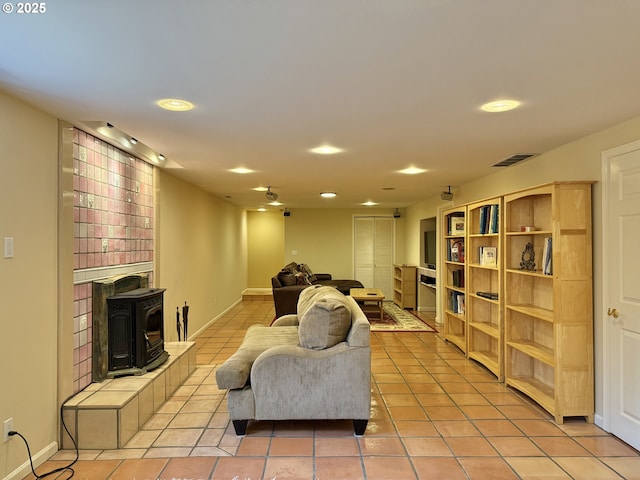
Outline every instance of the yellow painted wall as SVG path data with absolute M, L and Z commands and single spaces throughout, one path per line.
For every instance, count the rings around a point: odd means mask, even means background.
M 185 300 L 189 305 L 189 338 L 193 338 L 195 334 L 240 299 L 247 282 L 246 214 L 244 210 L 172 175 L 166 171 L 155 169 L 156 201 L 156 269 L 155 286 L 165 288 L 165 334 L 168 341 L 176 341 L 175 316 L 176 307 L 183 307 Z
M 248 288 L 271 288 L 271 278 L 284 266 L 284 227 L 286 218 L 280 211 L 274 212 L 263 212 L 251 211 L 247 213 L 248 275 Z
M 390 215 L 394 214 L 394 209 L 291 209 L 291 216 L 285 218 L 284 265 L 290 262 L 305 263 L 316 273 L 331 273 L 334 279 L 344 279 L 353 278 L 353 219 L 355 215 L 365 216 L 370 215 Z M 405 219 L 403 215 L 396 222 L 396 254 L 395 263 L 405 263 Z
M 493 174 L 453 189 L 455 204 L 462 204 L 548 182 L 567 180 L 593 180 L 597 182 L 592 186 L 593 224 L 593 267 L 594 289 L 594 328 L 596 384 L 596 414 L 601 416 L 603 395 L 602 386 L 603 330 L 602 326 L 603 322 L 602 249 L 602 188 L 600 184 L 602 165 L 602 152 L 640 139 L 640 117 L 635 118 L 563 146 L 517 165 L 499 170 Z M 452 204 L 448 202 L 442 202 L 438 196 L 413 205 L 407 212 L 407 249 L 409 262 L 419 260 L 419 219 L 437 215 L 439 207 Z
M 58 123 L 56 119 L 0 91 L 0 246 L 5 237 L 14 237 L 15 257 L 5 260 L 0 254 L 0 422 L 13 416 L 15 429 L 26 437 L 34 454 L 53 446 L 57 440 L 57 326 L 58 320 L 57 239 Z M 6 443 L 0 443 L 0 477 L 4 478 L 28 460 L 24 444 L 17 436 Z

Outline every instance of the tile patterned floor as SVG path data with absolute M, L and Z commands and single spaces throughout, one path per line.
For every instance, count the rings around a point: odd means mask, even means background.
M 272 302 L 251 301 L 238 304 L 196 340 L 199 366 L 195 373 L 123 449 L 104 451 L 82 451 L 73 478 L 97 480 L 165 479 L 266 480 L 277 479 L 334 480 L 361 479 L 376 480 L 445 479 L 449 480 L 516 479 L 640 479 L 640 454 L 597 427 L 582 420 L 567 421 L 564 425 L 556 425 L 548 414 L 522 396 L 501 384 L 490 374 L 433 333 L 372 333 L 373 358 L 372 415 L 365 437 L 354 438 L 350 422 L 250 422 L 247 437 L 237 438 L 229 424 L 224 393 L 216 388 L 214 368 L 236 350 L 247 327 L 254 323 L 270 324 L 274 314 Z M 41 472 L 63 465 L 73 456 L 71 451 L 60 451 L 37 470 Z M 68 478 L 66 472 L 56 478 Z

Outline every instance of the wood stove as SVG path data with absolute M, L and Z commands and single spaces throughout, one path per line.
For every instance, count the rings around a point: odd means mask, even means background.
M 168 353 L 164 350 L 163 313 L 163 294 L 166 289 L 160 288 L 138 288 L 107 297 L 108 325 L 108 377 L 141 374 L 158 367 L 168 359 Z

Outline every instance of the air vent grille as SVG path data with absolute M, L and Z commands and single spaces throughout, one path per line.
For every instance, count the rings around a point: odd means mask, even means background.
M 507 167 L 523 161 L 527 159 L 537 155 L 538 154 L 515 154 L 493 165 L 495 167 Z

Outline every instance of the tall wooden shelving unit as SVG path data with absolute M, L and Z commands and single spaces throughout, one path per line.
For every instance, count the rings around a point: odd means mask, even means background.
M 444 332 L 444 338 L 459 347 L 463 352 L 467 353 L 467 325 L 465 313 L 466 309 L 466 291 L 465 287 L 466 267 L 466 223 L 467 209 L 465 205 L 443 211 L 442 224 L 444 231 L 442 246 L 443 271 L 444 287 L 442 291 L 442 296 Z
M 504 196 L 505 241 L 504 258 L 505 365 L 505 383 L 529 396 L 554 416 L 557 423 L 563 423 L 564 416 L 583 416 L 592 423 L 594 412 L 593 330 L 591 190 L 590 182 L 551 183 Z M 545 242 L 551 245 L 551 272 L 542 272 L 545 261 Z M 533 248 L 535 267 L 525 266 L 531 255 L 523 254 L 528 244 Z
M 468 327 L 468 357 L 478 361 L 497 376 L 501 382 L 504 378 L 504 361 L 502 303 L 503 294 L 501 269 L 502 261 L 501 217 L 502 203 L 501 198 L 494 198 L 468 205 L 467 252 L 466 258 L 467 262 L 467 311 L 466 316 Z

